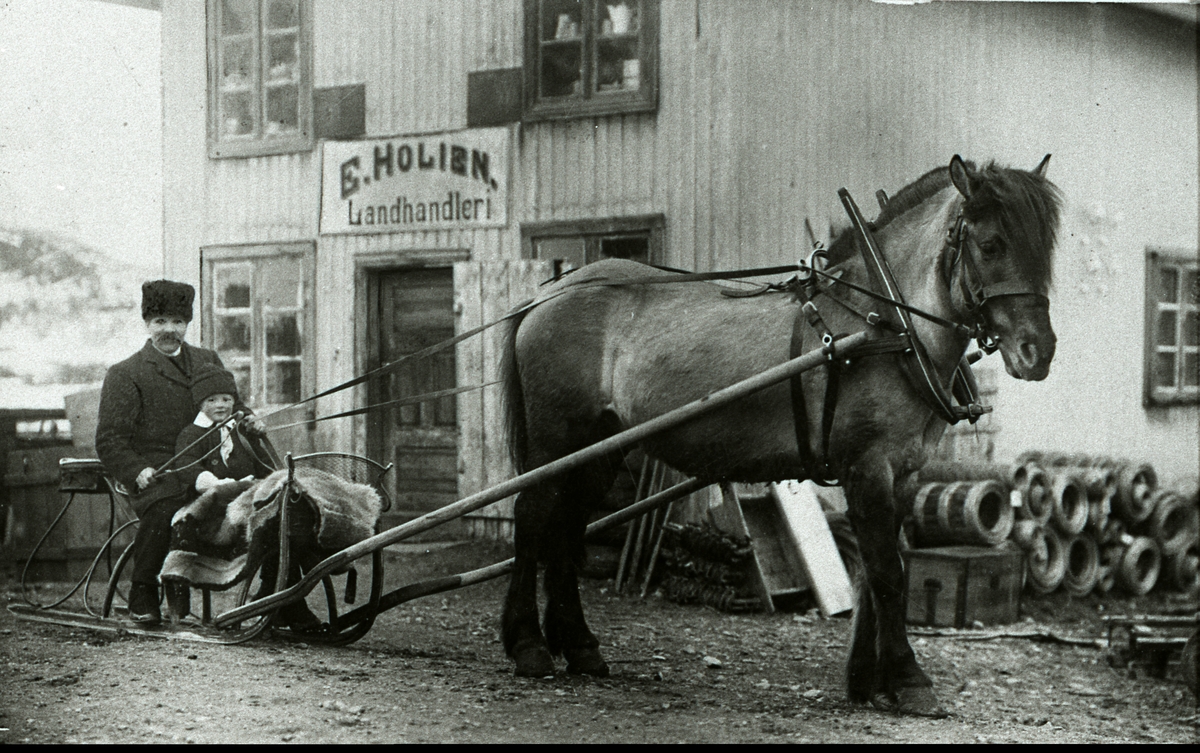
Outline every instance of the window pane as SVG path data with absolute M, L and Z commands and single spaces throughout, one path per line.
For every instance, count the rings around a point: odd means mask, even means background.
M 249 356 L 251 348 L 251 333 L 248 315 L 240 315 L 238 316 L 223 316 L 217 317 L 216 326 L 216 349 L 223 354 L 232 354 Z
M 561 271 L 582 267 L 585 263 L 585 248 L 584 241 L 580 236 L 570 238 L 557 238 L 537 239 L 533 241 L 535 258 L 545 260 L 562 260 Z
M 296 86 L 289 85 L 280 87 L 271 87 L 267 93 L 267 121 L 264 134 L 269 135 L 298 131 L 298 92 Z
M 293 361 L 270 361 L 267 366 L 267 403 L 276 405 L 297 402 L 301 396 L 301 367 L 299 362 Z
M 1176 330 L 1177 316 L 1175 311 L 1160 311 L 1158 314 L 1158 324 L 1156 331 L 1155 344 L 1162 346 L 1171 346 L 1176 345 Z
M 267 356 L 301 356 L 302 342 L 297 316 L 294 312 L 285 314 L 269 314 L 267 318 L 266 339 Z
M 214 266 L 215 285 L 218 292 L 217 307 L 226 309 L 239 308 L 248 308 L 250 304 L 250 265 L 239 264 L 237 265 L 224 265 Z
M 581 94 L 581 64 L 582 60 L 581 45 L 576 42 L 557 42 L 543 47 L 541 78 L 541 95 L 549 97 L 576 95 Z
M 234 90 L 249 87 L 253 82 L 253 45 L 250 39 L 224 42 L 221 46 L 221 89 L 226 90 Z
M 598 59 L 596 73 L 597 87 L 600 92 L 637 90 L 640 86 L 640 62 L 637 52 L 636 38 L 618 38 L 613 40 L 605 39 L 600 41 L 597 46 Z
M 222 0 L 220 8 L 221 24 L 221 31 L 223 35 L 248 33 L 253 31 L 257 0 Z
M 259 292 L 263 305 L 270 308 L 298 308 L 304 306 L 301 297 L 301 260 L 296 257 L 275 257 L 260 261 L 258 280 Z
M 279 29 L 290 28 L 298 26 L 298 5 L 297 0 L 270 0 L 267 13 L 267 26 L 271 29 Z
M 1197 311 L 1188 311 L 1185 315 L 1183 324 L 1182 337 L 1182 344 L 1185 346 L 1200 346 L 1200 326 L 1198 326 L 1198 315 Z
M 238 391 L 239 398 L 245 404 L 250 405 L 252 397 L 250 368 L 250 363 L 241 361 L 225 360 L 226 367 L 233 374 Z
M 1175 354 L 1168 352 L 1160 352 L 1155 354 L 1154 387 L 1173 387 L 1176 385 L 1175 374 Z
M 607 35 L 636 34 L 640 26 L 639 11 L 639 3 L 634 0 L 623 0 L 611 4 L 606 0 L 601 0 L 598 4 L 599 15 L 601 19 L 601 33 Z
M 1160 268 L 1159 272 L 1158 289 L 1155 296 L 1155 300 L 1159 302 L 1172 303 L 1178 303 L 1178 298 L 1177 291 L 1179 274 L 1177 269 L 1173 268 Z
M 224 93 L 221 98 L 222 112 L 221 131 L 223 135 L 233 136 L 250 134 L 253 130 L 253 98 L 251 92 Z
M 1184 354 L 1183 369 L 1183 386 L 1188 387 L 1195 387 L 1200 386 L 1200 353 L 1194 352 L 1189 352 Z
M 601 239 L 600 248 L 600 258 L 615 258 L 628 259 L 644 263 L 649 263 L 649 239 L 645 236 L 627 237 L 614 237 Z
M 582 9 L 580 0 L 543 0 L 541 18 L 541 39 L 545 40 L 564 39 L 570 39 L 580 36 L 582 31 Z
M 1195 268 L 1183 270 L 1182 298 L 1182 302 L 1194 305 L 1200 304 L 1200 288 L 1197 284 L 1197 270 Z
M 268 72 L 267 78 L 268 82 L 289 82 L 295 80 L 296 66 L 298 57 L 297 34 L 284 34 L 282 35 L 274 35 L 269 39 L 268 48 L 267 68 Z

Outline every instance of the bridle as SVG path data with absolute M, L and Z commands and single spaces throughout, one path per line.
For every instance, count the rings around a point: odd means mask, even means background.
M 993 283 L 985 282 L 979 269 L 979 265 L 968 243 L 969 229 L 966 219 L 961 211 L 947 234 L 946 247 L 949 254 L 949 270 L 951 275 L 954 268 L 961 265 L 959 277 L 959 288 L 966 313 L 972 324 L 973 335 L 982 350 L 989 355 L 999 348 L 1000 337 L 991 331 L 983 312 L 985 306 L 989 300 L 1000 297 L 1026 295 L 1037 297 L 1048 307 L 1049 303 L 1048 297 L 1023 278 L 1006 280 Z

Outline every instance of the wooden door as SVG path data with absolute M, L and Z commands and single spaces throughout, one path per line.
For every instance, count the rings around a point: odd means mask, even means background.
M 367 424 L 370 456 L 395 464 L 389 483 L 394 508 L 383 520 L 388 528 L 456 501 L 458 440 L 455 396 L 450 396 L 418 404 L 383 408 Z M 388 363 L 455 336 L 452 269 L 448 267 L 391 270 L 373 275 L 370 295 L 374 365 Z M 373 405 L 404 397 L 453 388 L 456 380 L 455 349 L 449 348 L 435 355 L 409 361 L 392 374 L 371 381 L 368 390 L 369 404 Z M 456 538 L 459 526 L 441 526 L 423 538 Z

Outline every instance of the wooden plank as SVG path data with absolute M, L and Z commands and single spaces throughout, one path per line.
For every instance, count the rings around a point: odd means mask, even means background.
M 483 391 L 461 393 L 457 398 L 459 432 L 458 449 L 458 494 L 460 498 L 476 493 L 484 489 L 483 449 Z M 460 333 L 474 329 L 482 324 L 482 285 L 480 264 L 474 262 L 459 262 L 454 265 L 456 331 Z M 482 338 L 472 337 L 456 345 L 456 378 L 459 386 L 483 383 Z
M 491 487 L 512 475 L 504 435 L 501 393 L 499 388 L 487 388 L 483 394 L 483 458 L 485 487 Z M 509 262 L 483 264 L 482 312 L 484 324 L 496 321 L 509 310 Z M 499 378 L 503 340 L 503 327 L 494 327 L 480 335 L 483 342 L 483 377 L 486 382 Z M 512 517 L 512 498 L 507 498 L 480 511 L 483 517 Z
M 798 550 L 803 568 L 823 614 L 829 616 L 853 609 L 853 589 L 812 483 L 785 482 L 770 484 L 772 495 L 777 502 L 788 532 Z

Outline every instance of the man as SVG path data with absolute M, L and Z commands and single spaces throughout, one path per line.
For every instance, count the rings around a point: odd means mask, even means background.
M 176 437 L 196 416 L 190 391 L 193 376 L 209 365 L 224 368 L 216 352 L 186 344 L 185 337 L 191 319 L 195 289 L 189 284 L 160 279 L 142 284 L 142 316 L 150 338 L 140 351 L 109 369 L 103 382 L 96 435 L 96 452 L 107 470 L 128 490 L 140 521 L 134 544 L 129 615 L 136 622 L 151 624 L 161 622 L 158 591 L 158 576 L 169 547 L 171 518 L 187 499 L 183 486 L 173 474 L 156 477 L 155 471 L 175 454 Z M 260 433 L 264 427 L 260 419 L 250 419 L 249 428 Z

